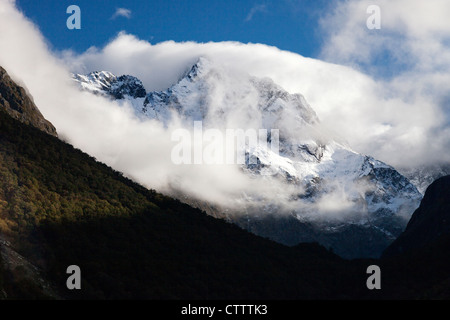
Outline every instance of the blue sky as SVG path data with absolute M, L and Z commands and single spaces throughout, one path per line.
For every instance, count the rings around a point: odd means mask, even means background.
M 39 1 L 17 0 L 17 5 L 39 28 L 49 42 L 52 48 L 58 50 L 71 49 L 79 53 L 94 45 L 100 48 L 122 31 L 126 31 L 152 43 L 158 43 L 166 40 L 207 42 L 212 41 L 232 41 L 262 43 L 311 57 L 316 57 L 320 53 L 321 39 L 318 25 L 320 17 L 332 8 L 334 1 L 318 0 L 249 0 L 160 0 L 144 1 L 134 0 L 130 1 L 116 0 L 81 0 Z M 66 12 L 67 7 L 74 4 L 81 8 L 82 30 L 67 30 L 66 21 L 69 16 Z M 119 16 L 113 17 L 118 8 L 128 9 L 131 13 L 129 17 Z

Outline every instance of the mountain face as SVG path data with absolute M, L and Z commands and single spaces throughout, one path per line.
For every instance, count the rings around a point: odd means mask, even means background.
M 252 146 L 245 144 L 246 163 L 240 166 L 243 173 L 264 185 L 280 185 L 279 190 L 270 196 L 263 196 L 254 190 L 245 190 L 238 208 L 220 204 L 212 207 L 203 200 L 179 196 L 186 202 L 195 204 L 214 216 L 225 218 L 255 233 L 288 245 L 294 245 L 300 242 L 317 241 L 345 257 L 377 257 L 404 229 L 411 214 L 418 206 L 421 196 L 416 187 L 392 167 L 371 157 L 356 152 L 322 128 L 318 116 L 302 95 L 289 93 L 268 78 L 259 78 L 220 65 L 202 57 L 176 83 L 166 90 L 146 93 L 145 99 L 126 96 L 132 103 L 137 115 L 155 119 L 167 125 L 176 118 L 188 127 L 195 121 L 202 121 L 204 128 L 214 128 L 224 131 L 230 128 L 278 130 L 279 149 L 275 151 L 264 145 Z M 110 79 L 116 79 L 111 73 L 102 72 L 105 76 L 97 80 L 92 74 L 85 76 L 75 75 L 74 78 L 82 88 L 110 96 Z M 272 143 L 275 137 L 268 135 L 266 143 Z M 184 194 L 175 185 L 173 193 Z
M 404 232 L 388 247 L 384 253 L 386 257 L 418 249 L 434 242 L 441 237 L 450 235 L 450 176 L 446 176 L 438 179 L 431 184 L 427 189 L 419 207 L 413 214 Z
M 417 168 L 400 168 L 399 170 L 403 175 L 409 179 L 412 184 L 414 184 L 421 193 L 424 194 L 427 188 L 436 180 L 447 175 L 450 175 L 450 164 L 437 164 L 431 165 L 421 166 Z
M 23 87 L 21 87 L 14 82 L 9 76 L 5 69 L 0 66 L 0 108 L 4 110 L 12 117 L 22 122 L 33 126 L 51 135 L 58 136 L 55 127 L 50 122 L 45 119 Z

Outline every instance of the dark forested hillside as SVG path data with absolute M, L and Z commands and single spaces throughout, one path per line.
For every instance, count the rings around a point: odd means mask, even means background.
M 181 202 L 144 188 L 91 157 L 54 137 L 14 119 L 0 109 L 0 299 L 45 298 L 120 299 L 300 299 L 446 298 L 450 297 L 450 282 L 449 237 L 445 236 L 416 250 L 381 260 L 344 260 L 316 244 L 303 244 L 293 247 L 287 247 L 256 236 L 224 221 L 215 219 Z M 66 270 L 69 265 L 79 265 L 82 273 L 82 290 L 69 291 L 66 287 Z M 366 287 L 367 265 L 378 264 L 382 271 L 382 290 L 371 290 Z M 433 193 L 440 192 L 441 188 L 433 188 L 430 192 L 418 221 L 433 221 Z M 439 197 L 438 206 L 448 205 L 448 197 Z
M 339 258 L 322 247 L 312 244 L 289 248 L 253 235 L 221 220 L 217 220 L 180 202 L 141 187 L 110 168 L 58 139 L 17 121 L 0 111 L 0 237 L 9 241 L 14 248 L 29 261 L 41 268 L 45 278 L 55 285 L 59 297 L 66 298 L 273 298 L 279 299 L 344 297 L 353 291 L 353 287 L 365 286 L 364 271 L 360 272 L 361 281 L 353 281 L 348 271 L 348 262 Z M 5 292 L 12 298 L 25 294 L 41 298 L 45 291 L 39 292 L 39 285 L 24 277 L 15 277 L 20 280 L 13 284 L 11 275 L 21 270 L 10 270 Z M 74 292 L 65 289 L 68 265 L 79 265 L 82 271 L 82 290 Z M 33 290 L 22 290 L 21 286 L 33 287 Z

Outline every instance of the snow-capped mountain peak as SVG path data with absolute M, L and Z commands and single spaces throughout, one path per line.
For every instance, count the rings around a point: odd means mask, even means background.
M 116 99 L 123 99 L 127 98 L 130 99 L 143 98 L 147 95 L 145 89 L 141 81 L 135 77 L 128 75 L 116 76 L 112 73 L 107 71 L 97 71 L 86 75 L 74 74 L 73 78 L 79 85 L 83 89 L 99 95 L 107 96 Z
M 79 83 L 81 88 L 96 94 L 102 94 L 110 88 L 111 84 L 116 78 L 116 76 L 110 72 L 106 71 L 96 71 L 88 74 L 89 75 L 74 74 L 73 77 L 74 80 Z
M 240 210 L 248 213 L 255 209 L 255 215 L 246 221 L 257 221 L 257 216 L 289 215 L 303 222 L 323 224 L 329 230 L 341 230 L 343 226 L 353 225 L 359 228 L 372 230 L 388 243 L 403 230 L 411 214 L 419 204 L 421 195 L 409 181 L 392 167 L 371 157 L 357 153 L 324 129 L 316 113 L 300 93 L 289 93 L 269 78 L 258 78 L 231 67 L 219 64 L 208 58 L 200 58 L 194 65 L 187 67 L 186 73 L 167 90 L 146 93 L 145 100 L 142 95 L 145 91 L 140 81 L 133 77 L 121 79 L 107 72 L 93 73 L 86 76 L 77 75 L 73 77 L 82 89 L 120 99 L 124 96 L 131 100 L 138 116 L 155 119 L 167 126 L 176 116 L 186 127 L 191 127 L 194 121 L 202 121 L 204 128 L 227 129 L 264 129 L 270 132 L 274 129 L 279 130 L 279 153 L 264 147 L 250 148 L 246 145 L 245 156 L 256 158 L 256 162 L 245 162 L 241 170 L 252 179 L 261 179 L 261 183 L 282 183 L 286 186 L 278 198 L 289 199 L 282 202 L 276 201 L 277 196 L 267 199 L 248 190 L 240 201 L 244 205 Z M 116 88 L 120 88 L 122 95 L 114 93 Z M 128 91 L 124 88 L 140 89 Z M 236 219 L 228 214 L 230 220 Z

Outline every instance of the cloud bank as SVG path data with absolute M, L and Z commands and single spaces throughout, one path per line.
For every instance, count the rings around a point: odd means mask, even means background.
M 448 163 L 450 159 L 449 149 L 450 145 L 450 98 L 448 86 L 450 82 L 450 21 L 447 16 L 450 11 L 450 2 L 443 0 L 422 1 L 418 0 L 351 0 L 339 2 L 332 12 L 323 17 L 321 23 L 325 39 L 321 57 L 325 60 L 359 69 L 376 78 L 379 91 L 379 99 L 374 100 L 367 96 L 366 104 L 371 110 L 379 112 L 379 116 L 374 115 L 373 120 L 378 125 L 369 127 L 372 132 L 373 142 L 370 147 L 363 147 L 360 141 L 354 141 L 354 146 L 365 152 L 371 153 L 397 166 L 401 166 L 403 160 L 414 165 L 438 162 Z M 381 30 L 372 30 L 366 29 L 367 9 L 372 4 L 378 5 L 381 13 Z
M 135 117 L 131 106 L 79 91 L 70 78 L 70 72 L 85 73 L 96 70 L 107 70 L 117 75 L 130 74 L 140 78 L 148 91 L 164 90 L 178 80 L 181 75 L 202 56 L 258 77 L 269 77 L 291 93 L 302 93 L 321 119 L 323 126 L 347 141 L 356 151 L 371 155 L 394 166 L 412 166 L 450 160 L 450 154 L 446 151 L 450 145 L 450 133 L 447 120 L 449 96 L 444 95 L 448 75 L 446 49 L 439 41 L 430 49 L 445 55 L 433 60 L 434 67 L 428 66 L 425 53 L 418 65 L 403 71 L 400 75 L 387 80 L 369 76 L 356 69 L 371 59 L 370 50 L 364 55 L 357 45 L 358 33 L 350 36 L 347 28 L 355 28 L 356 21 L 344 23 L 334 32 L 328 34 L 329 44 L 324 46 L 323 59 L 341 63 L 347 66 L 311 59 L 262 44 L 244 44 L 235 42 L 205 43 L 165 41 L 154 45 L 122 32 L 103 48 L 91 48 L 80 55 L 70 51 L 52 53 L 38 29 L 14 7 L 14 1 L 0 0 L 0 63 L 15 79 L 26 86 L 45 117 L 55 125 L 59 134 L 75 146 L 149 187 L 168 192 L 174 184 L 189 195 L 217 203 L 230 203 L 230 199 L 241 199 L 249 191 L 280 203 L 288 202 L 287 186 L 275 183 L 266 184 L 253 180 L 241 173 L 237 166 L 176 166 L 171 163 L 170 156 L 174 143 L 169 135 L 176 126 L 164 128 L 157 122 L 149 120 L 143 121 Z M 322 25 L 352 17 L 352 10 L 359 10 L 356 2 L 348 1 L 338 7 Z M 343 194 L 330 194 L 326 202 L 321 203 L 324 212 L 349 209 Z M 421 53 L 421 44 L 415 43 L 416 52 L 410 52 L 410 64 L 417 60 L 411 55 Z M 445 33 L 444 27 L 437 23 L 429 32 Z M 365 29 L 365 7 L 360 19 Z M 349 52 L 343 42 L 354 46 Z M 389 19 L 383 22 L 383 27 L 389 26 Z M 423 34 L 412 27 L 418 36 Z
M 394 166 L 415 166 L 443 161 L 450 162 L 450 154 L 443 152 L 450 144 L 447 115 L 450 98 L 447 93 L 446 80 L 450 73 L 438 72 L 424 75 L 420 72 L 406 71 L 392 80 L 375 79 L 353 68 L 303 57 L 297 54 L 280 50 L 274 47 L 258 44 L 246 44 L 229 42 L 215 43 L 196 43 L 192 42 L 178 43 L 169 41 L 153 45 L 128 34 L 122 33 L 104 48 L 92 48 L 80 56 L 65 51 L 64 58 L 73 70 L 83 73 L 99 69 L 109 70 L 117 74 L 132 74 L 141 79 L 148 90 L 164 90 L 176 81 L 201 55 L 245 71 L 257 77 L 269 77 L 292 93 L 302 93 L 315 110 L 324 125 L 346 140 L 356 151 L 371 155 Z
M 181 126 L 174 121 L 167 129 L 157 121 L 137 119 L 130 104 L 114 102 L 106 98 L 80 91 L 71 78 L 70 72 L 65 63 L 50 52 L 43 37 L 37 28 L 16 9 L 13 1 L 0 0 L 0 28 L 6 32 L 0 32 L 0 63 L 15 81 L 26 87 L 44 116 L 54 124 L 60 136 L 75 146 L 125 174 L 149 188 L 154 188 L 161 192 L 170 192 L 174 186 L 186 195 L 212 203 L 234 205 L 233 201 L 240 201 L 243 190 L 249 190 L 263 198 L 272 198 L 287 188 L 281 184 L 263 184 L 248 177 L 236 165 L 178 166 L 172 163 L 171 156 L 172 148 L 178 143 L 171 140 L 171 133 Z M 180 64 L 175 71 L 152 85 L 163 85 L 183 69 Z M 148 44 L 126 35 L 120 35 L 117 40 L 128 39 L 134 44 L 147 46 Z M 141 61 L 137 61 L 135 72 L 139 70 Z M 166 62 L 166 67 L 170 67 L 171 60 Z M 93 54 L 94 61 L 97 56 L 92 52 L 86 56 Z

